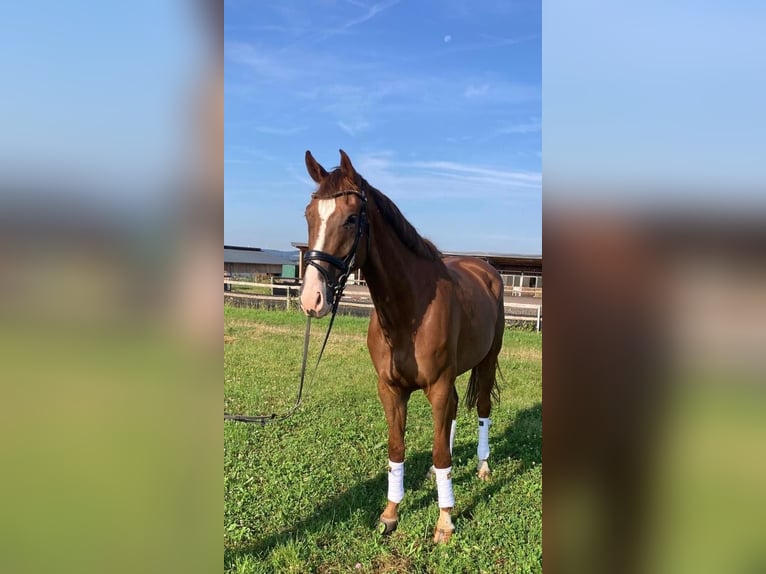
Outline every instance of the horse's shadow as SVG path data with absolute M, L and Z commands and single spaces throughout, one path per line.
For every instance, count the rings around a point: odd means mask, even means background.
M 490 444 L 491 449 L 490 466 L 496 471 L 506 464 L 519 464 L 519 468 L 512 474 L 495 472 L 492 480 L 483 484 L 479 491 L 466 502 L 460 504 L 454 517 L 460 521 L 471 520 L 475 506 L 499 490 L 516 476 L 534 465 L 541 463 L 542 441 L 542 404 L 538 403 L 532 407 L 519 411 L 512 422 L 500 432 L 493 433 Z M 269 536 L 252 544 L 225 550 L 225 561 L 231 560 L 240 555 L 262 556 L 276 546 L 294 538 L 296 532 L 318 532 L 326 528 L 328 519 L 340 524 L 351 518 L 354 510 L 363 510 L 370 521 L 371 530 L 383 508 L 380 496 L 370 497 L 369 492 L 380 492 L 384 497 L 387 487 L 387 474 L 384 470 L 372 478 L 362 481 L 316 508 L 313 514 L 286 527 L 280 532 Z M 405 491 L 411 500 L 405 499 L 402 511 L 419 509 L 436 503 L 435 489 L 425 476 L 431 465 L 431 451 L 420 451 L 406 454 Z M 452 459 L 475 462 L 476 442 L 470 441 L 455 447 Z M 474 473 L 460 473 L 453 483 L 458 484 L 470 480 L 479 480 Z M 531 439 L 535 444 L 534 448 L 519 448 L 523 444 L 528 444 Z M 350 512 L 336 512 L 339 508 L 352 510 Z M 497 478 L 500 473 L 504 478 Z

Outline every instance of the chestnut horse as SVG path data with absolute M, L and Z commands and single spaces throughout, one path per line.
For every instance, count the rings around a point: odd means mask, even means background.
M 479 419 L 478 471 L 480 479 L 488 479 L 488 434 L 492 399 L 497 397 L 496 369 L 504 331 L 503 283 L 497 271 L 483 260 L 466 257 L 444 257 L 430 241 L 421 237 L 390 199 L 358 174 L 342 149 L 340 167 L 329 173 L 306 151 L 307 171 L 318 187 L 306 209 L 310 249 L 305 256 L 307 263 L 301 294 L 301 306 L 308 316 L 323 317 L 333 308 L 333 300 L 352 270 L 362 268 L 374 305 L 366 341 L 378 378 L 377 387 L 388 424 L 388 503 L 380 518 L 380 532 L 389 533 L 398 525 L 398 506 L 404 495 L 405 426 L 409 396 L 417 389 L 423 390 L 431 406 L 434 428 L 432 473 L 436 478 L 440 513 L 433 541 L 447 542 L 455 529 L 450 514 L 454 504 L 451 475 L 451 456 L 458 402 L 455 380 L 458 375 L 471 370 L 466 397 L 467 407 L 476 406 Z

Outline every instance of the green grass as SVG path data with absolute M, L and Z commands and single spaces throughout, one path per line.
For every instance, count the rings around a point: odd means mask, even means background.
M 232 285 L 232 292 L 235 293 L 255 294 L 264 295 L 272 295 L 272 288 L 268 287 L 247 285 Z
M 382 539 L 375 531 L 376 521 L 386 502 L 387 429 L 376 391 L 376 376 L 366 348 L 367 319 L 339 316 L 314 382 L 307 383 L 301 408 L 293 417 L 280 424 L 264 426 L 226 423 L 224 433 L 224 570 L 230 572 L 542 572 L 542 431 L 541 334 L 507 329 L 500 363 L 505 378 L 500 403 L 493 409 L 490 436 L 492 480 L 486 483 L 476 479 L 476 412 L 460 407 L 453 459 L 456 534 L 448 545 L 434 546 L 431 539 L 438 514 L 435 485 L 425 477 L 431 463 L 432 425 L 429 405 L 422 393 L 414 393 L 409 405 L 404 500 L 400 506 L 400 525 L 392 535 Z M 298 382 L 305 319 L 300 313 L 225 307 L 225 411 L 252 414 L 283 412 L 293 402 Z M 312 357 L 316 356 L 327 321 L 313 321 Z M 468 375 L 458 378 L 458 391 L 463 398 Z

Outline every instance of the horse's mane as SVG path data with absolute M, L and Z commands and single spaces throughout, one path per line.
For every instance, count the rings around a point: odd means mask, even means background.
M 442 259 L 442 254 L 431 241 L 421 236 L 410 222 L 404 216 L 393 202 L 384 194 L 363 180 L 366 192 L 372 199 L 386 221 L 405 246 L 418 256 L 428 260 L 436 261 Z
M 421 236 L 414 227 L 404 216 L 395 204 L 384 194 L 369 184 L 364 178 L 359 175 L 362 189 L 377 207 L 384 219 L 391 227 L 397 236 L 408 249 L 418 256 L 428 260 L 435 261 L 441 260 L 442 254 L 431 241 Z M 336 168 L 326 176 L 320 185 L 315 195 L 320 198 L 332 196 L 335 192 L 345 189 L 351 189 L 355 186 L 340 170 Z

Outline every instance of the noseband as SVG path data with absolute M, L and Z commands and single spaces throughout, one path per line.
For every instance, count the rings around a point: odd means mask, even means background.
M 352 247 L 348 254 L 342 259 L 325 252 L 317 250 L 307 251 L 304 256 L 307 265 L 313 265 L 325 279 L 327 290 L 327 300 L 332 302 L 334 308 L 339 301 L 348 278 L 355 265 L 358 246 L 361 236 L 368 229 L 367 210 L 367 198 L 363 191 L 345 190 L 326 198 L 331 199 L 347 195 L 355 195 L 361 199 L 361 206 L 358 216 L 355 237 Z M 341 272 L 336 281 L 332 281 L 331 273 L 317 262 L 324 261 L 337 269 Z M 313 193 L 312 198 L 317 197 Z

